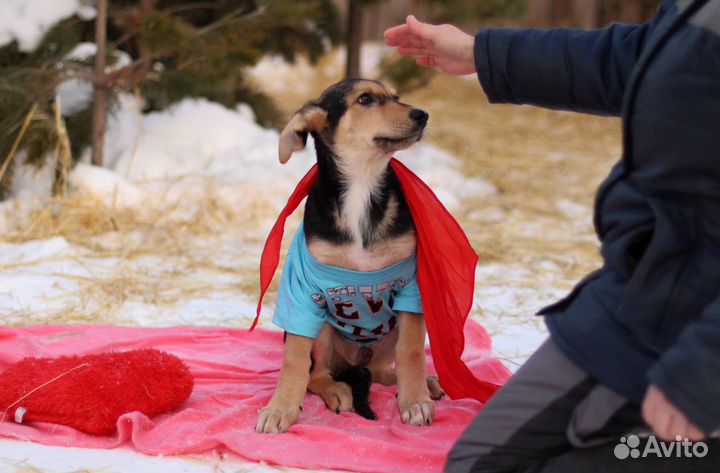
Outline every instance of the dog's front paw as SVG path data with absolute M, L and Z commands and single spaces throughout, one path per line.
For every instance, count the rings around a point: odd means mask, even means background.
M 285 432 L 298 420 L 300 411 L 299 407 L 295 408 L 280 407 L 269 405 L 260 411 L 258 421 L 256 425 L 256 432 L 261 433 L 281 433 Z
M 416 426 L 431 425 L 435 408 L 434 403 L 428 395 L 423 395 L 409 398 L 399 398 L 398 405 L 400 412 L 402 422 Z

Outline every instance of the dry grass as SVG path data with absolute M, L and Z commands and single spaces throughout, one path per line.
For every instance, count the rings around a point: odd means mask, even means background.
M 600 263 L 592 227 L 590 210 L 595 189 L 620 152 L 618 121 L 528 107 L 489 105 L 476 81 L 438 75 L 428 87 L 403 96 L 403 101 L 428 110 L 432 116 L 427 141 L 458 156 L 466 175 L 485 179 L 499 189 L 497 195 L 465 202 L 455 213 L 469 235 L 484 264 L 501 263 L 526 268 L 530 274 L 522 277 L 499 275 L 486 283 L 498 286 L 515 285 L 533 288 L 539 293 L 566 288 Z M 223 236 L 231 235 L 239 250 L 258 247 L 263 241 L 252 225 L 272 212 L 260 201 L 240 214 L 213 194 L 213 182 L 207 182 L 205 194 L 191 215 L 180 214 L 171 206 L 133 211 L 75 195 L 56 199 L 22 219 L 0 241 L 16 243 L 59 236 L 87 251 L 83 258 L 117 258 L 120 264 L 112 271 L 98 271 L 89 277 L 57 276 L 76 279 L 80 288 L 73 298 L 75 305 L 53 314 L 42 314 L 41 322 L 115 322 L 110 314 L 128 299 L 170 306 L 179 300 L 209 291 L 236 291 L 257 295 L 257 262 L 253 258 L 233 259 L 232 265 L 220 264 L 212 257 Z M 288 115 L 310 98 L 316 97 L 335 77 L 328 76 L 329 63 L 320 65 L 317 79 L 304 96 L 291 88 L 275 97 Z M 199 270 L 230 274 L 237 283 L 211 288 L 191 275 Z M 176 271 L 160 268 L 149 272 L 146 266 L 131 264 L 145 257 L 156 257 L 175 262 Z M 9 314 L 25 323 L 35 322 L 34 314 Z
M 252 269 L 229 266 L 216 258 L 215 250 L 229 231 L 246 244 L 261 244 L 255 232 L 248 232 L 243 217 L 214 195 L 212 183 L 208 182 L 203 199 L 194 203 L 191 213 L 174 205 L 139 209 L 125 209 L 81 196 L 60 197 L 36 207 L 25 216 L 14 221 L 14 226 L 0 238 L 2 242 L 17 243 L 61 237 L 77 247 L 79 253 L 71 259 L 85 268 L 88 274 L 56 273 L 46 275 L 57 279 L 76 283 L 77 289 L 63 294 L 62 301 L 67 301 L 61 310 L 40 314 L 19 310 L 12 313 L 2 312 L 4 322 L 15 325 L 37 322 L 48 323 L 114 323 L 113 311 L 127 301 L 136 301 L 159 306 L 171 306 L 181 300 L 210 293 L 239 291 L 249 293 L 255 289 L 255 264 Z M 195 277 L 199 271 L 230 275 L 235 282 L 222 285 Z M 0 265 L 1 270 L 21 270 L 51 262 L 45 258 L 26 262 Z M 250 215 L 262 215 L 263 209 L 249 208 Z M 103 260 L 117 262 L 111 265 L 103 264 Z M 153 258 L 159 262 L 152 265 Z

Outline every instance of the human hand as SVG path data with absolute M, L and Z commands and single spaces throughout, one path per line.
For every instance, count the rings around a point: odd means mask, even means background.
M 705 435 L 701 430 L 688 420 L 684 413 L 679 410 L 668 400 L 660 389 L 650 384 L 642 404 L 642 414 L 646 422 L 653 430 L 655 434 L 665 441 L 675 441 L 677 435 L 692 441 L 699 441 L 704 439 Z
M 455 75 L 465 75 L 475 73 L 474 48 L 474 38 L 452 25 L 432 25 L 418 21 L 414 16 L 410 15 L 406 20 L 406 24 L 396 26 L 385 31 L 385 39 L 388 46 L 397 47 L 400 55 L 415 57 L 417 64 L 424 67 L 436 67 L 447 73 Z

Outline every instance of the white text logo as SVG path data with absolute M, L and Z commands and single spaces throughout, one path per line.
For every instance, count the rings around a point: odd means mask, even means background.
M 675 442 L 670 442 L 658 441 L 655 436 L 649 436 L 646 440 L 645 446 L 641 449 L 641 438 L 635 435 L 630 435 L 627 437 L 622 437 L 619 444 L 614 447 L 614 455 L 619 459 L 623 460 L 629 458 L 634 459 L 655 456 L 659 458 L 687 458 L 696 457 L 701 458 L 707 455 L 708 451 L 708 447 L 706 443 L 702 442 L 693 442 L 688 439 L 677 436 Z

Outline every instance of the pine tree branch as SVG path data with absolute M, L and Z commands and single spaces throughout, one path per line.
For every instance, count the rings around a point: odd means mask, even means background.
M 154 58 L 149 55 L 140 58 L 125 66 L 109 73 L 105 74 L 104 79 L 106 82 L 106 86 L 111 87 L 116 84 L 119 80 L 133 76 L 137 71 L 150 65 Z
M 217 2 L 209 1 L 205 2 L 198 2 L 183 4 L 179 4 L 167 7 L 162 11 L 168 14 L 174 14 L 182 12 L 203 9 L 219 9 L 222 5 Z
M 243 8 L 237 8 L 221 19 L 198 30 L 197 37 L 204 35 L 233 22 L 238 19 L 249 20 L 265 15 L 267 11 L 266 6 L 260 6 L 259 8 L 249 13 Z

